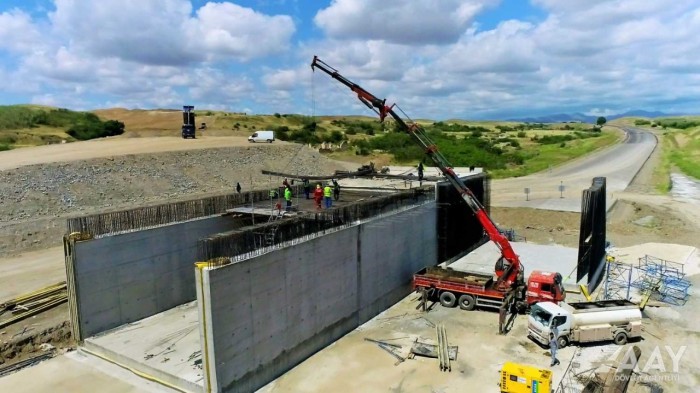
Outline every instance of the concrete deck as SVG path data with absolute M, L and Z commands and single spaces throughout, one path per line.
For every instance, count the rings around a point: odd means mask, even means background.
M 116 328 L 105 333 L 85 340 L 84 347 L 88 350 L 113 360 L 118 363 L 166 381 L 187 391 L 198 392 L 203 390 L 202 363 L 197 302 L 193 301 L 171 309 L 148 318 Z
M 513 248 L 520 258 L 525 270 L 525 279 L 534 270 L 550 271 L 561 273 L 564 279 L 564 284 L 576 285 L 576 270 L 578 250 L 574 248 L 559 246 L 543 245 L 521 242 L 511 242 Z M 469 271 L 487 274 L 493 274 L 496 261 L 502 255 L 494 242 L 487 242 L 476 250 L 452 263 L 450 267 L 456 270 Z

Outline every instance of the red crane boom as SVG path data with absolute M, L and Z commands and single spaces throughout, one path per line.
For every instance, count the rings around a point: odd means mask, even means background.
M 495 224 L 488 215 L 484 207 L 478 200 L 473 193 L 457 175 L 445 157 L 438 151 L 437 147 L 426 134 L 424 129 L 418 124 L 410 120 L 406 121 L 395 111 L 396 105 L 387 106 L 385 99 L 380 99 L 367 91 L 357 84 L 340 75 L 338 71 L 314 56 L 311 66 L 312 70 L 318 69 L 326 73 L 355 92 L 359 100 L 378 114 L 381 122 L 389 115 L 395 120 L 400 129 L 408 133 L 416 143 L 420 145 L 443 175 L 459 193 L 482 225 L 490 240 L 494 242 L 501 252 L 501 257 L 495 267 L 497 279 L 493 286 L 505 289 L 514 288 L 523 284 L 522 266 L 518 256 L 514 251 L 507 238 L 500 232 Z

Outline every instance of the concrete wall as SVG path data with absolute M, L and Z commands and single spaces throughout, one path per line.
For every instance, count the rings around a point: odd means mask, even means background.
M 202 322 L 202 340 L 205 346 L 205 383 L 215 391 L 253 392 L 300 362 L 390 306 L 409 293 L 412 274 L 423 267 L 437 264 L 436 212 L 434 202 L 335 232 L 243 261 L 217 268 L 200 270 L 201 279 L 198 283 L 198 299 Z
M 214 217 L 110 236 L 75 243 L 72 258 L 72 269 L 67 269 L 74 277 L 77 318 L 71 318 L 79 323 L 79 339 L 83 339 L 113 328 L 153 315 L 192 300 L 196 299 L 196 286 L 192 266 L 196 256 L 198 239 L 219 232 L 234 229 L 236 223 L 229 217 Z

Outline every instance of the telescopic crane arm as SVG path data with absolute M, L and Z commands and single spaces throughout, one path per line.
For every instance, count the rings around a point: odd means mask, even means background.
M 381 122 L 389 115 L 395 120 L 399 128 L 408 133 L 421 147 L 446 178 L 458 192 L 473 212 L 485 230 L 490 240 L 494 242 L 501 252 L 502 258 L 506 261 L 505 265 L 500 263 L 496 266 L 497 280 L 494 286 L 508 288 L 518 284 L 522 281 L 521 264 L 511 245 L 507 239 L 498 229 L 486 212 L 484 207 L 462 180 L 458 177 L 445 157 L 438 151 L 437 147 L 429 138 L 421 126 L 413 122 L 407 122 L 394 110 L 395 104 L 387 107 L 385 99 L 380 99 L 341 75 L 338 71 L 319 59 L 315 56 L 311 65 L 312 70 L 319 69 L 346 86 L 356 93 L 360 101 L 378 114 Z

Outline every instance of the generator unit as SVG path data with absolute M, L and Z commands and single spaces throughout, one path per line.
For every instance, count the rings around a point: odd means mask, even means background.
M 501 369 L 500 389 L 501 393 L 552 393 L 552 371 L 545 369 L 541 369 L 534 367 L 510 362 L 506 362 Z

